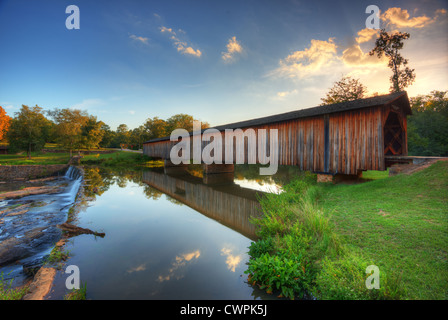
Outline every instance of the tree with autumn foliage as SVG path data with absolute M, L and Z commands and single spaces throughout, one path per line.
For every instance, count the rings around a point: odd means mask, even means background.
M 6 113 L 6 112 L 0 105 L 0 141 L 2 141 L 5 137 L 10 125 L 11 119 Z

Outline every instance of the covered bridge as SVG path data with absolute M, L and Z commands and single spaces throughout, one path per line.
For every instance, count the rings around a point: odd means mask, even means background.
M 386 170 L 388 156 L 407 156 L 407 115 L 411 114 L 410 105 L 406 91 L 346 102 L 304 109 L 245 121 L 214 127 L 224 135 L 224 129 L 268 129 L 278 129 L 278 164 L 296 166 L 303 170 L 329 175 L 341 174 L 346 175 L 357 175 L 364 170 Z M 156 158 L 169 159 L 171 148 L 178 142 L 170 141 L 170 136 L 151 140 L 144 143 L 143 148 L 144 154 Z M 245 158 L 247 163 L 248 155 L 245 147 Z

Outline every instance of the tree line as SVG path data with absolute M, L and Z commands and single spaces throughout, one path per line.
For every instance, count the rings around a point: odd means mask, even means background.
M 165 120 L 156 117 L 147 119 L 143 124 L 132 130 L 125 124 L 120 124 L 116 130 L 112 130 L 109 125 L 82 110 L 69 108 L 49 110 L 45 111 L 39 106 L 30 107 L 22 104 L 20 111 L 15 113 L 14 117 L 8 116 L 4 109 L 0 106 L 0 140 L 8 141 L 10 154 L 25 151 L 29 159 L 32 152 L 41 151 L 47 143 L 56 143 L 72 155 L 73 151 L 84 149 L 91 150 L 101 148 L 118 148 L 141 149 L 144 141 L 169 136 L 174 129 L 181 128 L 191 131 L 193 130 L 193 116 L 186 114 L 176 114 Z M 207 122 L 202 122 L 202 129 L 209 127 Z

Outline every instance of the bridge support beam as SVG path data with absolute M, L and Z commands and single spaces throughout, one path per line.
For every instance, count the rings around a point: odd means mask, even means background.
M 334 175 L 330 174 L 317 174 L 317 181 L 318 183 L 333 182 L 334 180 Z
M 181 164 L 177 165 L 172 163 L 170 160 L 166 159 L 164 161 L 164 173 L 167 174 L 183 174 L 187 172 L 188 166 L 187 164 Z

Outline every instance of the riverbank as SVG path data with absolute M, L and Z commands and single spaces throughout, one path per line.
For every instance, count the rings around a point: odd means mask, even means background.
M 440 161 L 414 174 L 401 174 L 391 177 L 381 177 L 375 180 L 356 184 L 316 184 L 313 179 L 303 178 L 285 186 L 283 194 L 270 196 L 262 201 L 264 217 L 253 222 L 257 224 L 261 239 L 250 246 L 251 259 L 248 270 L 249 281 L 270 292 L 291 298 L 348 299 L 446 299 L 448 290 L 448 270 L 447 266 L 448 228 L 448 161 Z M 366 268 L 371 265 L 377 266 L 379 271 L 380 289 L 366 289 Z
M 59 254 L 65 242 L 60 240 L 66 238 L 65 229 L 60 226 L 72 218 L 78 196 L 82 194 L 82 184 L 83 170 L 79 167 L 71 167 L 61 175 L 35 180 L 22 180 L 3 183 L 0 195 L 1 204 L 0 211 L 0 265 L 2 265 L 2 275 L 0 283 L 0 299 L 42 300 L 49 291 L 57 268 L 56 264 L 63 255 Z

